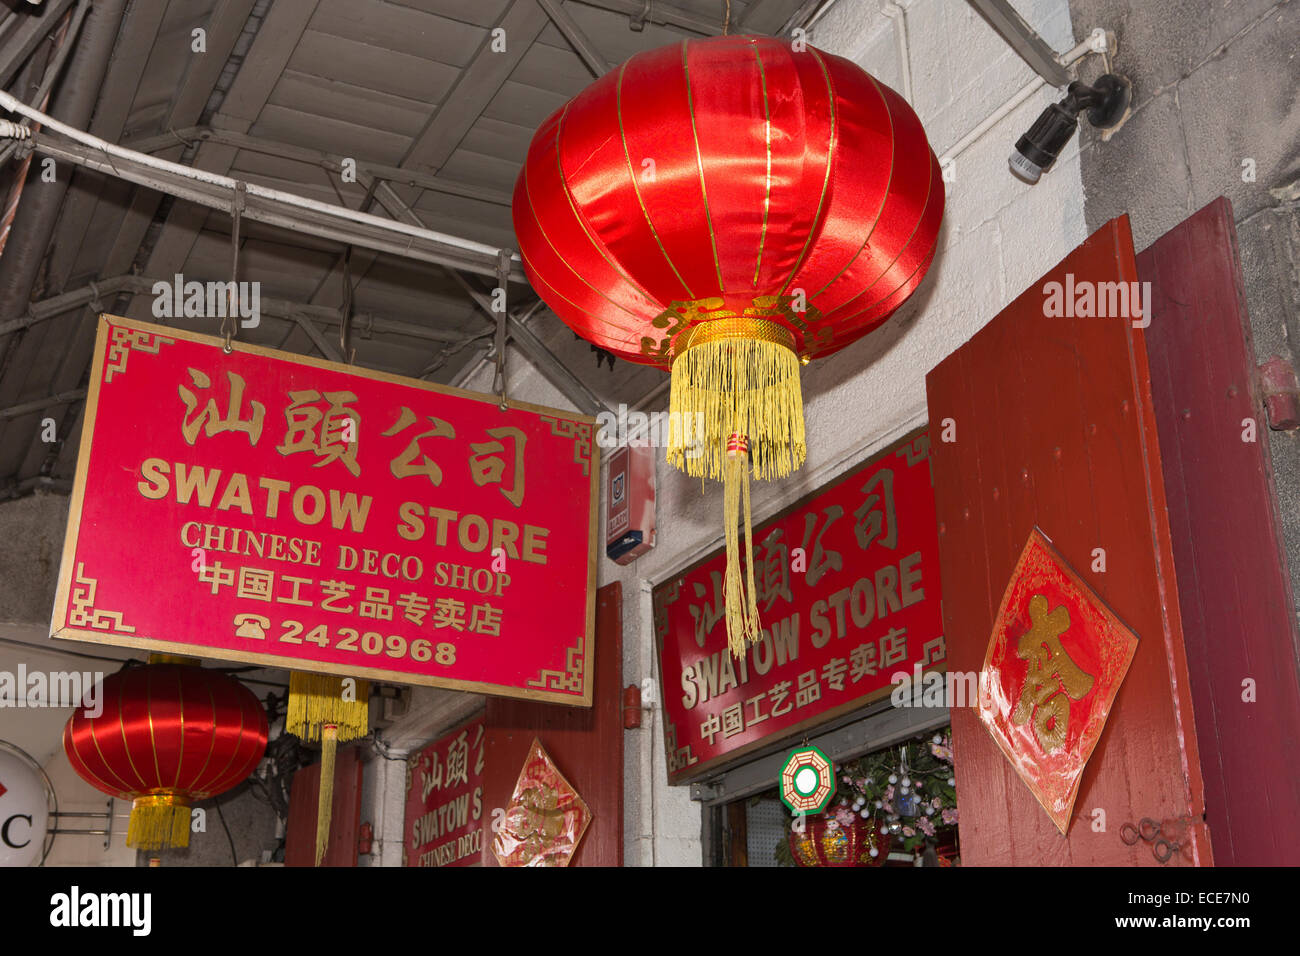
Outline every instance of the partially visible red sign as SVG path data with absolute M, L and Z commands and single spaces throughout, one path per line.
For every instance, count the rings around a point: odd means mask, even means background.
M 720 549 L 682 575 L 655 588 L 653 602 L 664 707 L 669 782 L 685 782 L 722 761 L 761 746 L 765 740 L 792 735 L 890 693 L 894 674 L 912 676 L 946 659 L 940 609 L 937 530 L 930 470 L 928 433 L 920 432 L 869 460 L 804 501 L 754 529 L 755 582 L 764 634 L 737 660 L 727 650 L 724 591 L 725 553 Z
M 481 716 L 447 734 L 408 758 L 406 785 L 406 803 L 402 865 L 415 867 L 470 866 L 480 862 L 482 845 L 484 742 L 485 726 Z
M 590 705 L 598 474 L 591 418 L 517 403 L 502 412 L 496 398 L 246 345 L 225 356 L 220 340 L 170 328 L 103 316 L 100 324 L 52 630 L 54 636 L 292 668 Z
M 1112 703 L 1137 648 L 1137 638 L 1060 558 L 1038 529 L 1034 529 L 1016 565 L 998 613 L 980 679 L 980 718 L 999 747 L 1063 835 L 1067 832 L 1082 772 L 1099 739 Z

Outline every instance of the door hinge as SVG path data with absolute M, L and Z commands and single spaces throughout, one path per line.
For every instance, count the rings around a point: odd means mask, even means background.
M 1300 427 L 1300 386 L 1294 366 L 1275 354 L 1258 367 L 1263 400 L 1269 427 L 1274 430 L 1293 430 Z

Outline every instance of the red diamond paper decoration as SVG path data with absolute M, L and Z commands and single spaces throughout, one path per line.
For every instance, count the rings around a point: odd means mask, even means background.
M 1082 772 L 1099 739 L 1112 704 L 1137 647 L 1137 637 L 1100 601 L 1095 592 L 1068 567 L 1036 527 L 1020 556 L 999 609 L 980 679 L 980 720 L 1062 834 L 1067 833 Z
M 494 855 L 501 866 L 568 866 L 592 816 L 589 808 L 557 768 L 536 737 L 522 768 L 502 825 L 492 845 Z
M 0 782 L 0 796 L 3 796 L 7 792 L 7 788 Z

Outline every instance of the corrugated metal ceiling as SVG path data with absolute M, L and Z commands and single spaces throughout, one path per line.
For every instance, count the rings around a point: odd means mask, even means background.
M 532 133 L 545 117 L 593 80 L 593 72 L 545 10 L 548 3 L 566 13 L 607 64 L 686 36 L 721 33 L 726 0 L 567 0 L 279 0 L 131 0 L 123 15 L 89 128 L 94 135 L 167 159 L 326 202 L 393 216 L 367 189 L 367 176 L 345 183 L 337 165 L 347 158 L 389 180 L 398 199 L 427 227 L 497 247 L 513 247 L 508 198 Z M 218 280 L 230 278 L 230 216 L 83 169 L 60 171 L 72 179 L 28 299 L 0 314 L 0 326 L 27 324 L 0 336 L 0 498 L 42 485 L 64 487 L 74 471 L 82 402 L 64 399 L 86 387 L 96 308 L 151 320 L 148 295 L 107 295 L 37 322 L 23 319 L 27 305 L 118 276 Z M 464 281 L 481 290 L 492 284 L 478 277 L 457 277 L 436 265 L 356 249 L 351 257 L 356 364 L 446 382 L 490 347 L 492 323 L 467 294 Z M 343 299 L 343 246 L 245 220 L 241 230 L 240 279 L 261 281 L 263 296 L 318 307 L 311 318 L 264 315 L 250 342 L 335 358 Z M 532 328 L 572 371 L 606 401 L 633 401 L 658 383 L 661 373 L 623 365 L 612 371 L 553 318 L 544 314 Z M 819 5 L 811 0 L 732 0 L 731 32 L 774 33 Z M 7 88 L 25 100 L 49 57 L 47 41 Z M 15 4 L 0 23 L 0 38 L 12 39 L 35 8 Z M 32 240 L 21 210 L 9 246 Z M 178 319 L 174 324 L 215 333 L 216 320 Z M 511 287 L 512 304 L 535 298 L 530 289 Z M 43 420 L 56 421 L 56 442 L 43 441 Z M 11 162 L 0 185 L 7 192 L 18 164 Z M 194 51 L 194 30 L 204 30 L 205 52 Z M 492 49 L 496 29 L 504 30 L 505 51 Z M 45 10 L 51 23 L 70 5 Z M 58 89 L 49 112 L 60 119 Z

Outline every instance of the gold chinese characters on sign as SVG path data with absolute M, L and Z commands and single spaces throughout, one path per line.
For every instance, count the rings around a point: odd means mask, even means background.
M 362 424 L 360 413 L 350 406 L 358 397 L 351 391 L 291 390 L 287 394 L 283 412 L 285 428 L 275 451 L 285 457 L 305 452 L 316 457 L 313 466 L 319 468 L 337 462 L 355 478 L 362 473 L 357 457 Z M 227 370 L 224 394 L 213 386 L 213 377 L 202 369 L 188 368 L 191 386 L 181 384 L 177 389 L 184 410 L 180 417 L 180 430 L 187 444 L 194 447 L 200 436 L 211 437 L 228 431 L 247 434 L 250 446 L 257 447 L 266 425 L 267 404 L 245 395 L 247 387 L 242 375 Z M 476 486 L 497 485 L 502 496 L 517 508 L 523 504 L 526 490 L 525 452 L 527 437 L 520 428 L 507 426 L 484 429 L 484 441 L 470 442 L 466 461 L 471 479 Z M 422 423 L 409 407 L 403 406 L 392 424 L 380 433 L 381 438 L 403 437 L 407 441 L 389 463 L 391 474 L 397 478 L 424 476 L 436 487 L 442 484 L 444 471 L 436 459 L 429 457 L 434 439 L 455 439 L 457 435 L 453 424 L 431 415 Z M 431 426 L 410 436 L 403 435 L 409 428 Z M 202 392 L 207 401 L 202 404 L 198 393 Z

